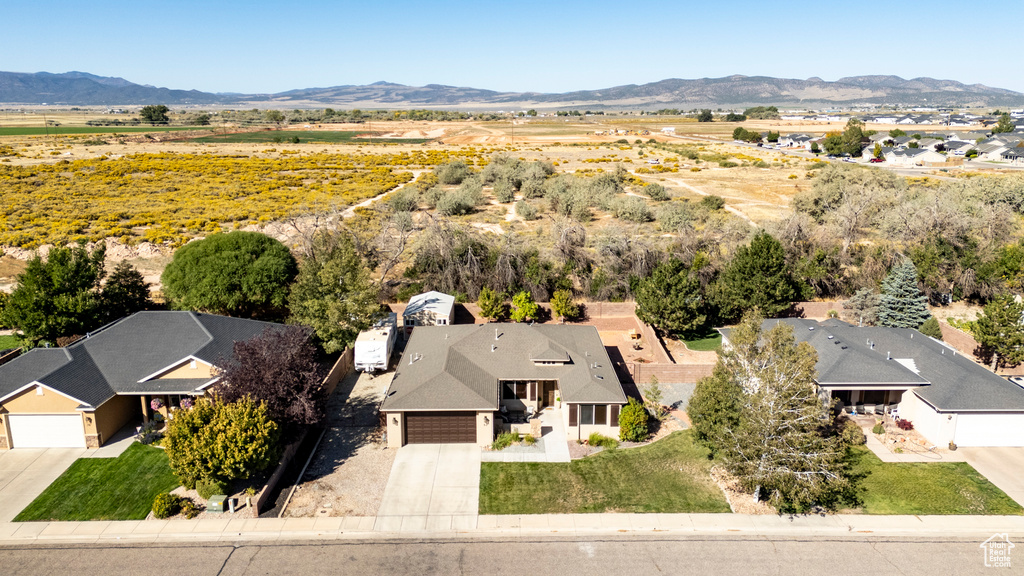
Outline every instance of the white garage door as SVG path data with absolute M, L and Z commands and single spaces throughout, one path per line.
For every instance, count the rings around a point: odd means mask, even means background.
M 84 429 L 81 415 L 77 414 L 67 415 L 15 415 L 8 416 L 12 439 L 12 448 L 18 448 L 85 447 Z
M 955 440 L 958 446 L 1001 447 L 1017 447 L 1024 446 L 1024 414 L 1001 414 L 997 413 L 977 414 L 968 414 L 962 413 L 957 416 Z

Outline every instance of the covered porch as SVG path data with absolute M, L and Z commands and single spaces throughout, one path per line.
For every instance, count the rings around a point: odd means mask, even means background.
M 904 393 L 910 388 L 856 388 L 854 389 L 828 389 L 829 397 L 838 400 L 837 409 L 849 414 L 866 415 L 885 415 L 897 410 Z

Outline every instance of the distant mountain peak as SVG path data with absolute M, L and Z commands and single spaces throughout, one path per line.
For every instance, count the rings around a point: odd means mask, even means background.
M 922 77 L 908 80 L 895 75 L 871 75 L 844 77 L 833 83 L 814 76 L 805 80 L 741 75 L 712 78 L 688 79 L 671 78 L 643 84 L 632 84 L 563 93 L 505 92 L 440 84 L 411 86 L 385 81 L 359 86 L 348 85 L 299 89 L 273 94 L 206 93 L 194 90 L 176 90 L 132 83 L 122 78 L 99 76 L 85 72 L 71 71 L 62 73 L 28 73 L 0 72 L 0 102 L 18 104 L 111 105 L 165 104 L 170 105 L 255 105 L 270 101 L 279 104 L 367 107 L 439 107 L 508 108 L 523 105 L 539 108 L 644 109 L 714 107 L 741 107 L 755 105 L 814 107 L 881 105 L 921 105 L 963 107 L 1024 105 L 1024 94 L 979 84 L 967 85 L 960 82 Z

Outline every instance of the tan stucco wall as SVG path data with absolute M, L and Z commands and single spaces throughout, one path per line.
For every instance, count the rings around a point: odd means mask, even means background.
M 387 444 L 389 448 L 397 449 L 402 447 L 404 439 L 403 434 L 404 429 L 403 424 L 404 414 L 400 412 L 386 413 Z
M 483 446 L 491 444 L 494 440 L 494 412 L 488 411 L 477 411 L 477 444 Z
M 0 409 L 1 412 L 16 413 L 29 413 L 52 414 L 75 413 L 80 403 L 49 389 L 38 387 L 33 387 L 5 401 Z M 38 388 L 42 391 L 41 395 L 37 392 Z
M 187 360 L 181 364 L 157 376 L 157 379 L 183 379 L 206 378 L 213 378 L 214 374 L 214 369 L 211 365 L 201 361 L 195 360 L 195 368 L 191 368 L 191 361 Z
M 106 442 L 138 413 L 137 397 L 131 396 L 115 396 L 100 406 L 92 413 L 86 413 L 85 431 L 87 438 L 87 447 L 98 447 Z

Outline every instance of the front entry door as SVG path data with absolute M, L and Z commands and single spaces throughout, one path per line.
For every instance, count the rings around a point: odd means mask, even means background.
M 543 385 L 542 404 L 542 408 L 552 406 L 555 404 L 555 395 L 556 391 L 554 382 L 544 382 Z

